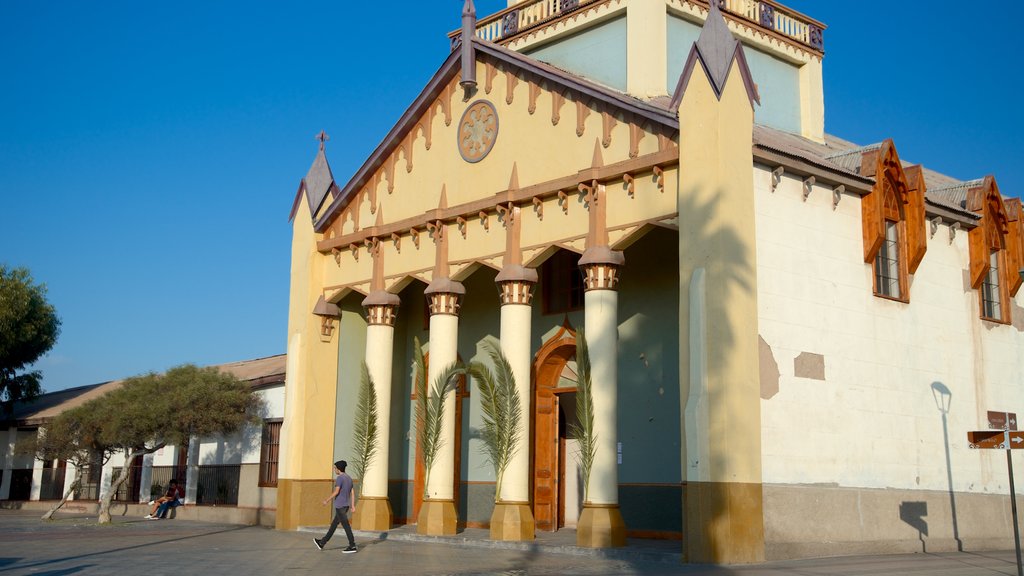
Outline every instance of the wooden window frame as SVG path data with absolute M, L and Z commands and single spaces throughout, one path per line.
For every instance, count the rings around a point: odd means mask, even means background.
M 898 294 L 887 293 L 883 286 L 879 285 L 880 276 L 878 272 L 879 258 L 888 251 L 885 247 L 889 242 L 887 233 L 882 247 L 877 251 L 873 271 L 874 284 L 873 290 L 876 297 L 904 303 L 908 303 L 908 280 L 904 226 L 904 221 L 886 220 L 886 233 L 889 225 L 893 226 L 895 233 L 894 257 L 897 268 L 895 277 Z
M 258 487 L 276 488 L 278 484 L 280 453 L 280 436 L 283 423 L 283 418 L 264 419 L 261 434 L 261 450 Z M 270 434 L 277 442 L 268 442 L 268 433 L 275 424 L 276 426 L 276 434 Z M 270 479 L 271 473 L 274 478 Z M 277 450 L 272 450 L 273 446 Z
M 1009 295 L 1006 266 L 1006 250 L 992 250 L 990 254 L 990 261 L 995 261 L 995 276 L 996 282 L 995 289 L 997 293 L 999 318 L 989 315 L 989 311 L 988 280 L 993 272 L 991 263 L 978 291 L 981 318 L 986 321 L 1001 324 L 1010 324 Z

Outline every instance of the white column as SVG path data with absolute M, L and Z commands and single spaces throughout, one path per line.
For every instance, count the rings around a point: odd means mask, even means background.
M 196 504 L 197 499 L 198 479 L 198 471 L 200 448 L 200 443 L 198 437 L 193 436 L 189 442 L 187 450 L 185 489 L 187 504 Z
M 530 498 L 529 488 L 530 454 L 529 441 L 530 437 L 531 397 L 531 344 L 532 314 L 529 297 L 532 284 L 525 282 L 509 282 L 509 288 L 517 292 L 525 291 L 526 297 L 518 299 L 506 299 L 504 294 L 501 309 L 500 341 L 502 350 L 510 364 L 516 383 L 523 420 L 515 454 L 511 460 L 503 478 L 502 494 L 498 495 L 502 501 L 513 502 L 529 502 Z
M 368 497 L 377 497 L 386 498 L 388 494 L 390 426 L 392 366 L 394 333 L 393 324 L 370 324 L 367 328 L 366 361 L 370 375 L 373 380 L 377 398 L 377 449 L 376 454 L 367 467 L 363 481 L 362 495 Z
M 64 485 L 64 492 L 70 489 L 73 482 L 74 482 L 76 466 L 68 461 L 65 468 Z M 71 501 L 75 499 L 74 493 L 68 496 L 68 501 Z
M 44 462 L 43 461 L 33 457 L 33 468 L 30 494 L 29 499 L 31 501 L 36 501 L 40 500 L 42 479 Z
M 2 464 L 3 468 L 2 484 L 0 484 L 0 500 L 8 500 L 10 495 L 10 489 L 12 478 L 14 453 L 17 439 L 17 427 L 13 426 L 7 429 L 7 445 Z
M 138 502 L 148 502 L 151 498 L 150 489 L 151 491 L 152 479 L 154 454 L 147 454 L 142 457 L 142 464 L 138 497 Z
M 438 500 L 451 500 L 455 497 L 453 491 L 454 479 L 454 460 L 455 450 L 462 448 L 454 446 L 455 430 L 455 408 L 456 394 L 451 392 L 444 403 L 441 431 L 442 444 L 433 466 L 429 473 L 429 483 L 426 487 L 426 497 Z M 457 361 L 458 315 L 443 313 L 432 313 L 430 317 L 429 330 L 430 337 L 429 342 L 428 390 L 431 389 L 440 371 Z M 459 298 L 453 294 L 434 294 L 433 298 Z
M 585 332 L 591 360 L 592 392 L 595 416 L 596 444 L 596 454 L 590 479 L 589 501 L 596 504 L 617 504 L 618 493 L 617 454 L 617 291 L 609 289 L 589 290 L 585 293 Z

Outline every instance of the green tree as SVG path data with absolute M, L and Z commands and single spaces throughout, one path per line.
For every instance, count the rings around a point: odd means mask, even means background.
M 193 365 L 182 365 L 160 375 L 152 373 L 128 379 L 121 387 L 100 398 L 95 414 L 103 424 L 97 439 L 100 447 L 124 454 L 125 462 L 110 489 L 100 501 L 99 524 L 111 522 L 110 509 L 113 496 L 129 478 L 131 468 L 136 458 L 156 451 L 169 444 L 184 445 L 192 438 L 231 434 L 249 423 L 257 422 L 262 409 L 262 404 L 249 385 L 235 376 L 212 367 L 200 368 Z
M 74 466 L 75 474 L 73 481 L 66 489 L 62 499 L 45 513 L 42 519 L 47 520 L 66 503 L 68 499 L 81 485 L 83 474 L 90 466 L 106 464 L 112 454 L 112 447 L 101 446 L 99 438 L 103 423 L 99 418 L 102 399 L 94 399 L 89 402 L 60 414 L 40 429 L 38 434 L 18 444 L 16 451 L 21 454 L 31 454 L 43 461 L 64 460 Z
M 0 401 L 4 415 L 10 416 L 15 401 L 30 401 L 40 394 L 42 374 L 38 371 L 19 373 L 37 360 L 54 346 L 60 331 L 60 321 L 53 306 L 46 300 L 46 287 L 42 284 L 35 284 L 27 268 L 9 268 L 0 264 Z

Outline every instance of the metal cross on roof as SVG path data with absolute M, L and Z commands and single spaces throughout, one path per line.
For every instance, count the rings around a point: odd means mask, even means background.
M 315 138 L 320 141 L 320 149 L 323 150 L 325 142 L 330 138 L 323 129 Z

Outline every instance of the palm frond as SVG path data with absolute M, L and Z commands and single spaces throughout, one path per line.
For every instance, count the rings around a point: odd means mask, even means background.
M 485 365 L 478 362 L 471 363 L 469 370 L 481 393 L 481 407 L 483 414 L 484 425 L 481 431 L 482 451 L 495 469 L 496 481 L 496 502 L 500 499 L 502 482 L 504 473 L 517 451 L 521 432 L 522 411 L 515 379 L 511 366 L 500 347 L 487 340 L 483 345 L 497 372 L 493 372 Z
M 435 379 L 428 394 L 427 387 L 427 368 L 419 340 L 415 337 L 414 342 L 415 383 L 417 395 L 416 411 L 418 442 L 421 448 L 426 475 L 425 484 L 429 484 L 429 477 L 431 469 L 443 444 L 441 433 L 444 404 L 448 395 L 455 387 L 458 378 L 465 370 L 458 361 L 445 367 Z
M 594 411 L 592 391 L 591 370 L 589 351 L 585 337 L 582 333 L 577 333 L 576 351 L 577 373 L 578 377 L 576 399 L 576 411 L 577 421 L 572 427 L 572 431 L 579 444 L 577 459 L 581 470 L 584 489 L 584 501 L 588 500 L 589 482 L 596 453 L 596 434 L 594 428 Z
M 354 456 L 352 465 L 360 485 L 360 495 L 365 485 L 364 475 L 377 450 L 378 444 L 377 430 L 378 424 L 377 399 L 374 382 L 367 365 L 364 361 L 361 368 L 361 376 L 359 393 L 357 399 L 353 438 L 354 442 Z

